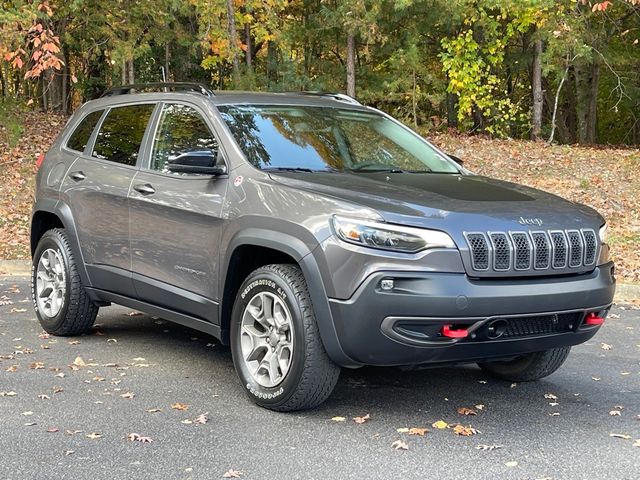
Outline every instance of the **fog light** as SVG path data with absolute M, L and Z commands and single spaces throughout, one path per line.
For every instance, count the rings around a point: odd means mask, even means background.
M 381 280 L 380 285 L 381 289 L 387 291 L 393 290 L 394 286 L 394 280 L 392 279 L 385 279 Z

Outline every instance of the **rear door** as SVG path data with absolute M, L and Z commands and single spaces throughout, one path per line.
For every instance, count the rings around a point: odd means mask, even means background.
M 206 116 L 195 104 L 166 102 L 159 108 L 148 157 L 134 179 L 130 193 L 132 268 L 135 287 L 140 299 L 210 321 L 217 320 L 218 300 L 217 296 L 219 248 L 222 226 L 222 208 L 228 182 L 225 176 L 172 173 L 166 167 L 168 161 L 187 152 L 209 150 L 215 155 L 219 154 L 220 145 Z
M 90 140 L 68 171 L 61 192 L 63 201 L 70 207 L 76 226 L 81 251 L 92 285 L 97 288 L 104 289 L 134 297 L 133 283 L 131 279 L 131 257 L 130 250 L 128 192 L 137 169 L 136 164 L 144 136 L 155 105 L 148 103 L 112 107 L 105 110 Z

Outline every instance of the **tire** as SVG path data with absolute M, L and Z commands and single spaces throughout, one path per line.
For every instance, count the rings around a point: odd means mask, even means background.
M 81 334 L 90 330 L 94 323 L 99 307 L 91 301 L 81 281 L 65 229 L 56 228 L 45 232 L 39 241 L 33 256 L 32 275 L 32 298 L 35 311 L 42 328 L 48 333 L 59 336 L 72 336 Z M 47 303 L 40 294 L 46 293 L 45 282 L 40 281 L 40 288 L 38 281 L 44 277 L 49 278 L 57 277 L 55 281 L 56 288 L 50 288 L 58 291 L 57 297 L 59 301 Z M 45 266 L 52 263 L 46 260 L 50 257 L 55 258 L 54 265 L 60 265 L 57 275 L 47 275 Z M 53 303 L 55 307 L 47 308 Z M 39 267 L 41 270 L 39 278 Z
M 515 382 L 524 382 L 535 381 L 550 375 L 562 366 L 569 354 L 571 347 L 562 347 L 544 351 L 527 354 L 510 361 L 478 363 L 479 367 L 484 371 L 493 376 L 500 379 Z
M 340 368 L 330 360 L 321 341 L 310 297 L 304 277 L 298 266 L 286 264 L 275 264 L 262 267 L 249 274 L 240 288 L 233 307 L 230 331 L 233 362 L 246 394 L 259 406 L 280 412 L 303 410 L 313 408 L 324 402 L 330 395 L 338 380 Z M 266 321 L 264 312 L 270 310 L 267 305 L 273 305 L 271 318 L 280 318 L 281 327 L 288 313 L 290 326 L 279 333 L 278 327 L 271 331 L 263 326 Z M 269 350 L 276 356 L 279 351 L 284 360 L 274 369 L 277 375 L 271 376 L 271 369 L 262 368 L 263 364 L 268 365 Z M 252 358 L 253 365 L 249 365 L 246 359 Z M 255 305 L 263 305 L 259 310 Z M 260 313 L 254 316 L 251 311 Z M 263 342 L 272 342 L 263 346 Z M 270 335 L 280 338 L 275 340 Z

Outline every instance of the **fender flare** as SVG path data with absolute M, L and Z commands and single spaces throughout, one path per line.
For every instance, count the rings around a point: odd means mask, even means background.
M 81 250 L 79 246 L 79 240 L 75 223 L 71 210 L 68 205 L 58 200 L 44 198 L 37 200 L 33 207 L 31 219 L 31 225 L 33 225 L 33 219 L 38 212 L 44 212 L 56 215 L 60 220 L 67 233 L 74 258 L 76 259 L 76 267 L 84 286 L 92 287 Z
M 224 283 L 227 277 L 228 269 L 233 252 L 239 247 L 245 245 L 251 245 L 269 248 L 280 251 L 290 256 L 299 264 L 307 284 L 314 310 L 322 342 L 327 353 L 334 362 L 343 367 L 358 367 L 362 364 L 351 359 L 343 350 L 338 337 L 320 269 L 312 253 L 318 246 L 311 248 L 297 237 L 280 232 L 258 228 L 249 228 L 236 234 L 229 243 L 221 274 L 221 292 L 224 291 Z

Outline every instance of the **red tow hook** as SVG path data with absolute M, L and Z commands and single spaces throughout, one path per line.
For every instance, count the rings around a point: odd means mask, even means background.
M 591 312 L 593 313 L 588 313 L 584 321 L 584 325 L 592 326 L 601 325 L 604 323 L 605 319 L 596 315 L 596 313 Z
M 467 337 L 469 333 L 467 329 L 457 329 L 455 330 L 451 329 L 451 325 L 447 324 L 442 326 L 441 332 L 444 337 L 451 338 L 463 338 Z

